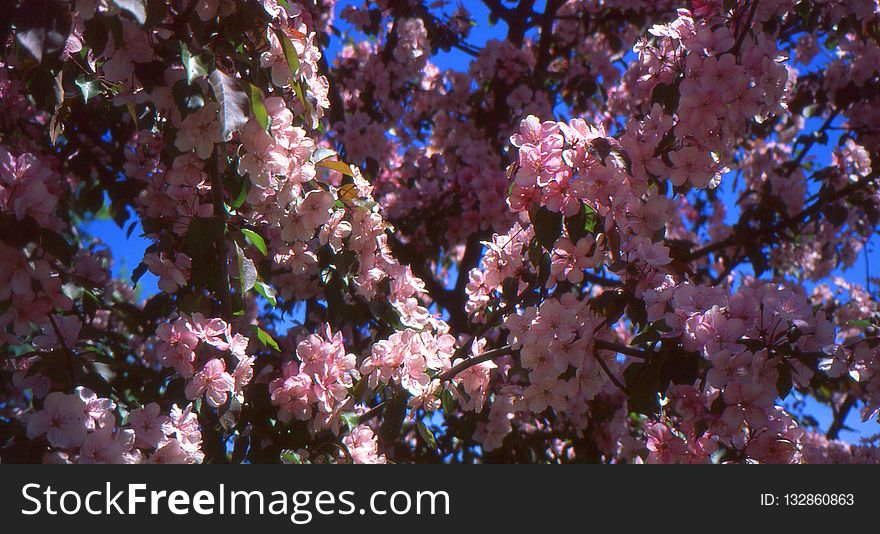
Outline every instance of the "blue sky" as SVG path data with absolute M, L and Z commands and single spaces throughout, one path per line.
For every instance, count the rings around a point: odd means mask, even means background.
M 97 219 L 83 223 L 82 230 L 99 239 L 108 246 L 113 255 L 113 275 L 128 278 L 131 272 L 140 262 L 146 248 L 152 243 L 141 235 L 140 224 L 133 231 L 130 237 L 126 237 L 126 229 L 120 229 L 111 219 Z M 490 39 L 504 39 L 507 29 L 502 21 L 491 26 L 488 19 L 489 12 L 481 2 L 468 2 L 467 7 L 476 23 L 468 40 L 473 45 L 480 47 Z M 875 234 L 868 245 L 866 253 L 861 254 L 853 267 L 834 273 L 850 281 L 865 285 L 867 264 L 869 260 L 876 274 L 880 261 L 877 248 L 880 241 Z M 462 52 L 453 49 L 448 52 L 441 52 L 433 57 L 432 61 L 442 69 L 466 70 L 472 58 Z M 854 412 L 847 420 L 848 425 L 855 427 L 855 432 L 845 431 L 841 433 L 842 438 L 852 441 L 880 432 L 880 426 L 875 422 L 860 424 Z M 840 135 L 840 131 L 831 131 L 829 137 L 829 145 L 815 145 L 810 154 L 820 166 L 830 162 L 831 150 Z M 736 194 L 731 187 L 732 180 L 725 180 L 722 185 L 722 197 L 728 205 L 728 222 L 736 222 L 739 212 L 735 205 Z M 808 398 L 806 411 L 818 419 L 821 429 L 827 429 L 831 419 L 830 409 Z M 141 298 L 147 298 L 158 291 L 156 277 L 148 272 L 139 281 L 138 288 Z M 339 50 L 341 43 L 340 38 L 332 37 L 326 54 L 331 62 Z M 821 68 L 828 58 L 820 53 L 816 61 L 807 67 L 811 70 Z M 821 118 L 808 119 L 807 130 L 814 129 L 821 123 Z M 337 3 L 337 15 L 347 5 L 361 3 L 345 0 Z M 337 17 L 337 26 L 346 32 L 352 30 Z M 540 12 L 543 8 L 543 2 L 538 2 L 535 9 Z M 456 4 L 451 4 L 451 9 L 455 8 Z

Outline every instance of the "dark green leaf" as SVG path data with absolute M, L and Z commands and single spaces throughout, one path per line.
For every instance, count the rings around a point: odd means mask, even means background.
M 756 278 L 760 276 L 769 269 L 769 262 L 760 245 L 756 245 L 746 248 L 746 255 L 749 259 L 755 273 Z
M 235 427 L 241 414 L 244 398 L 242 392 L 235 395 L 231 395 L 228 403 L 220 419 L 220 423 L 227 433 L 231 433 Z
M 849 212 L 846 207 L 839 203 L 835 203 L 826 207 L 822 210 L 826 218 L 833 226 L 838 227 L 842 226 L 848 218 Z
M 561 213 L 551 212 L 545 206 L 533 211 L 532 222 L 535 229 L 535 235 L 539 244 L 541 244 L 548 251 L 552 249 L 556 241 L 561 235 L 563 219 Z
M 65 264 L 69 264 L 72 260 L 75 249 L 63 236 L 53 231 L 41 227 L 40 232 L 40 246 L 45 250 L 57 258 Z
M 793 386 L 791 369 L 787 363 L 784 362 L 778 366 L 778 374 L 779 374 L 776 385 L 778 394 L 781 399 L 785 399 L 790 392 Z
M 147 265 L 142 261 L 133 271 L 131 277 L 132 282 L 136 286 L 140 278 L 146 273 L 148 269 Z
M 627 388 L 629 409 L 635 412 L 646 414 L 653 414 L 658 413 L 660 408 L 658 391 L 662 364 L 661 358 L 654 357 L 643 363 L 630 364 L 623 373 Z

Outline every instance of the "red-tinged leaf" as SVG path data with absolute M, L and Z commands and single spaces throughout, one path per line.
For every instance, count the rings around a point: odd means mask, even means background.
M 220 108 L 220 117 L 224 139 L 228 140 L 234 131 L 238 130 L 247 122 L 250 103 L 247 93 L 243 90 L 238 80 L 226 74 L 219 70 L 215 70 L 208 79 Z

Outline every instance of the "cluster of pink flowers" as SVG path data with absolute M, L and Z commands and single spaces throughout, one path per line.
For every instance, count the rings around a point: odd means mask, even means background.
M 56 3 L 71 24 L 64 45 L 23 39 L 15 25 L 0 58 L 0 374 L 11 379 L 0 390 L 0 456 L 58 463 L 342 462 L 379 463 L 442 458 L 561 462 L 876 462 L 878 449 L 836 440 L 850 409 L 874 420 L 880 411 L 880 318 L 875 281 L 820 283 L 857 261 L 880 220 L 880 186 L 877 181 L 880 112 L 876 1 L 694 0 L 687 10 L 668 0 L 573 0 L 539 3 L 486 2 L 508 37 L 474 45 L 468 7 L 426 2 L 361 2 L 340 10 L 346 25 L 334 25 L 334 2 L 200 0 L 140 3 L 89 1 Z M 90 221 L 104 218 L 151 241 L 131 281 L 148 272 L 157 277 L 159 293 L 141 300 L 132 285 L 111 276 L 111 251 L 90 236 Z M 835 423 L 825 438 L 784 402 L 792 390 L 834 407 Z M 325 58 L 320 47 L 339 37 L 339 57 Z M 473 58 L 465 68 L 440 67 L 457 54 Z M 810 149 L 832 144 L 828 165 Z
M 534 116 L 524 119 L 510 141 L 519 151 L 508 204 L 522 219 L 507 234 L 495 234 L 480 268 L 469 272 L 468 311 L 481 313 L 501 296 L 502 283 L 512 278 L 520 292 L 539 267 L 531 265 L 535 236 L 543 231 L 544 220 L 534 218 L 538 207 L 573 219 L 584 207 L 601 218 L 596 232 L 574 235 L 566 222 L 550 250 L 549 286 L 555 281 L 581 282 L 589 269 L 606 267 L 645 304 L 647 323 L 659 325 L 664 339 L 680 339 L 683 350 L 700 354 L 710 362 L 702 390 L 689 395 L 689 415 L 672 425 L 658 421 L 645 427 L 649 461 L 709 461 L 720 445 L 741 452 L 743 460 L 790 461 L 798 459 L 798 439 L 804 433 L 776 404 L 781 373 L 797 388 L 808 388 L 813 372 L 807 362 L 835 345 L 835 327 L 823 311 L 816 312 L 803 290 L 794 285 L 746 279 L 733 293 L 724 285 L 695 285 L 672 265 L 671 252 L 662 239 L 664 229 L 688 236 L 684 229 L 666 225 L 676 201 L 660 193 L 654 181 L 665 176 L 673 186 L 715 187 L 730 160 L 732 141 L 742 136 L 752 122 L 785 113 L 789 75 L 772 40 L 760 34 L 735 37 L 730 27 L 713 25 L 713 14 L 681 11 L 673 23 L 651 29 L 652 37 L 635 46 L 641 58 L 631 70 L 640 73 L 637 83 L 647 96 L 668 86 L 678 95 L 675 104 L 654 101 L 645 116 L 629 119 L 619 141 L 607 137 L 603 125 L 591 126 L 579 118 L 566 122 L 542 122 Z M 530 378 L 520 397 L 524 407 L 539 413 L 550 405 L 557 415 L 571 414 L 599 394 L 617 372 L 613 358 L 602 373 L 593 344 L 603 318 L 591 318 L 588 305 L 569 292 L 506 317 L 509 341 L 520 350 L 520 362 Z M 786 185 L 798 178 L 778 171 L 778 147 L 752 153 L 751 180 L 771 181 L 790 198 L 789 213 L 798 213 L 806 192 Z M 863 177 L 871 162 L 851 141 L 838 158 L 853 164 L 841 170 Z M 493 406 L 489 418 L 505 430 L 517 408 L 496 411 Z M 698 432 L 695 420 L 713 426 Z M 719 240 L 731 235 L 720 228 L 715 235 Z M 761 175 L 761 153 L 769 160 Z M 865 343 L 860 353 L 871 360 Z M 624 368 L 638 360 L 627 357 Z M 759 15 L 768 19 L 772 9 Z
M 790 415 L 781 408 L 774 405 L 775 393 L 769 399 L 760 384 L 752 385 L 745 382 L 733 383 L 737 386 L 728 387 L 723 394 L 723 401 L 728 405 L 719 417 L 712 405 L 719 393 L 706 391 L 702 392 L 691 386 L 677 386 L 669 392 L 669 401 L 679 415 L 675 425 L 676 431 L 647 436 L 649 449 L 653 447 L 662 451 L 662 455 L 649 457 L 649 461 L 661 461 L 665 463 L 706 463 L 714 460 L 712 455 L 723 445 L 727 456 L 719 459 L 725 461 L 764 463 L 797 463 L 801 461 L 800 441 L 805 432 Z M 670 448 L 669 440 L 675 440 L 679 445 Z
M 385 456 L 380 454 L 377 439 L 372 429 L 366 425 L 358 425 L 342 438 L 343 443 L 346 447 L 354 464 L 385 464 L 386 460 Z
M 583 410 L 591 400 L 609 384 L 607 372 L 615 372 L 617 363 L 611 354 L 596 347 L 595 340 L 611 337 L 600 317 L 593 315 L 586 300 L 580 300 L 574 293 L 565 293 L 559 299 L 547 299 L 539 306 L 530 306 L 518 314 L 509 315 L 505 320 L 504 326 L 509 332 L 508 340 L 515 346 L 520 348 L 520 363 L 528 372 L 528 384 L 523 391 L 524 407 L 537 415 L 549 407 L 561 414 L 566 414 L 577 420 L 583 417 Z M 602 362 L 608 370 L 604 372 Z
M 69 311 L 74 303 L 62 290 L 63 281 L 53 266 L 54 256 L 42 247 L 31 245 L 16 248 L 0 242 L 0 302 L 9 303 L 0 314 L 0 331 L 5 332 L 10 325 L 15 336 L 7 338 L 11 344 L 17 336 L 24 336 L 29 330 L 32 322 L 48 324 L 47 316 L 55 310 Z M 0 213 L 12 219 L 4 219 L 4 232 L 9 232 L 10 237 L 16 232 L 15 225 L 36 226 L 51 230 L 61 230 L 65 224 L 55 211 L 60 196 L 68 191 L 53 169 L 55 163 L 51 158 L 0 144 Z
M 271 10 L 281 24 L 277 25 L 281 34 L 275 33 L 272 28 L 267 29 L 266 36 L 270 46 L 268 50 L 261 55 L 260 62 L 261 67 L 270 69 L 272 83 L 279 88 L 289 87 L 293 84 L 304 83 L 308 94 L 308 100 L 314 104 L 295 108 L 298 113 L 308 111 L 308 125 L 312 128 L 317 127 L 326 110 L 330 105 L 328 97 L 329 84 L 325 76 L 321 75 L 318 66 L 322 54 L 316 43 L 316 34 L 307 27 L 302 6 L 290 2 L 284 9 L 273 0 L 270 2 L 275 5 Z M 285 46 L 280 40 L 281 35 L 288 39 L 298 59 L 298 69 L 292 73 L 286 57 Z
M 455 345 L 455 338 L 442 330 L 427 330 L 419 331 L 410 328 L 393 333 L 387 340 L 381 340 L 373 344 L 370 355 L 363 360 L 359 371 L 368 379 L 368 386 L 372 388 L 391 383 L 399 384 L 412 395 L 412 403 L 435 409 L 439 400 L 441 385 L 435 376 L 450 367 Z
M 807 432 L 801 440 L 802 457 L 805 464 L 875 464 L 880 463 L 880 458 L 877 448 L 868 446 L 852 445 L 839 440 L 830 440 L 822 434 L 814 432 Z
M 220 318 L 207 319 L 199 312 L 189 317 L 183 315 L 170 323 L 164 323 L 157 328 L 156 335 L 158 339 L 155 349 L 156 358 L 161 365 L 174 368 L 182 378 L 187 379 L 186 392 L 187 398 L 191 400 L 204 396 L 208 404 L 215 407 L 225 404 L 229 395 L 238 395 L 253 377 L 253 357 L 247 356 L 248 338 L 238 333 L 233 334 L 231 326 Z M 227 372 L 226 353 L 231 356 L 235 365 L 232 374 Z
M 189 407 L 183 410 L 174 405 L 169 415 L 162 415 L 160 406 L 155 403 L 130 411 L 125 426 L 117 426 L 117 403 L 107 398 L 98 397 L 91 389 L 80 386 L 71 394 L 53 392 L 46 396 L 40 410 L 30 415 L 27 424 L 27 435 L 31 438 L 44 438 L 51 448 L 43 460 L 48 463 L 78 463 L 82 464 L 111 463 L 200 463 L 204 456 L 201 450 L 201 434 L 196 416 Z
M 313 431 L 329 428 L 338 433 L 340 429 L 340 416 L 343 409 L 349 406 L 349 390 L 359 377 L 355 355 L 346 352 L 341 333 L 331 331 L 329 325 L 325 325 L 323 332 L 311 335 L 297 344 L 296 359 L 292 359 L 283 364 L 281 377 L 275 379 L 268 385 L 272 403 L 279 408 L 278 416 L 281 421 L 299 420 L 311 422 Z
M 484 320 L 486 309 L 498 291 L 502 290 L 502 283 L 507 279 L 512 278 L 518 280 L 521 274 L 531 268 L 523 255 L 534 235 L 534 229 L 530 227 L 523 228 L 516 222 L 506 234 L 493 234 L 492 240 L 483 243 L 486 249 L 481 261 L 481 268 L 472 269 L 469 273 L 468 283 L 465 289 L 468 299 L 466 310 L 476 320 Z M 517 289 L 522 289 L 525 284 L 519 283 Z

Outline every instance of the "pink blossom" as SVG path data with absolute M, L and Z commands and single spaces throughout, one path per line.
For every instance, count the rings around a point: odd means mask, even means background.
M 185 254 L 179 252 L 173 260 L 168 257 L 163 253 L 150 253 L 145 256 L 143 261 L 151 272 L 160 278 L 158 285 L 164 291 L 170 293 L 174 293 L 180 288 L 186 286 L 189 282 L 191 263 L 191 259 Z
M 196 373 L 186 387 L 186 394 L 188 399 L 192 400 L 197 398 L 204 394 L 208 404 L 215 407 L 225 403 L 229 392 L 235 391 L 235 380 L 227 373 L 225 364 L 222 359 L 215 358 L 208 361 L 202 370 Z
M 88 432 L 87 419 L 85 404 L 78 395 L 69 395 L 59 392 L 52 392 L 44 400 L 43 409 L 33 414 L 28 422 L 27 430 L 28 437 L 34 438 L 45 434 L 51 445 L 62 448 L 71 448 L 80 447 Z
M 206 159 L 211 155 L 214 149 L 214 145 L 223 141 L 221 125 L 217 118 L 218 107 L 216 103 L 211 102 L 196 111 L 189 114 L 182 123 L 174 145 L 182 152 L 194 151 L 199 158 Z
M 386 460 L 384 455 L 379 454 L 378 449 L 378 442 L 371 428 L 363 424 L 355 427 L 342 439 L 343 443 L 346 447 L 354 463 L 359 464 L 385 464 Z
M 88 464 L 113 464 L 130 463 L 134 459 L 129 454 L 133 447 L 135 440 L 135 431 L 128 429 L 114 431 L 113 427 L 103 427 L 87 435 L 83 441 L 78 457 L 79 463 Z
M 164 427 L 170 423 L 170 418 L 166 415 L 160 415 L 160 406 L 155 403 L 150 403 L 142 408 L 130 411 L 128 422 L 135 433 L 136 440 L 134 445 L 141 448 L 155 448 L 165 437 Z

